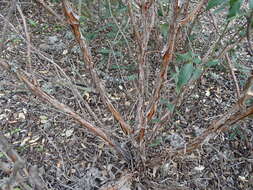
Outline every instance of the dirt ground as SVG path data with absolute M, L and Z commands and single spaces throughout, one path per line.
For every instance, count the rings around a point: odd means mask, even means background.
M 3 69 L 0 73 L 0 129 L 22 158 L 26 160 L 28 165 L 37 165 L 42 178 L 48 189 L 63 190 L 90 190 L 101 189 L 111 183 L 121 182 L 131 176 L 131 184 L 126 184 L 120 189 L 167 189 L 212 190 L 216 189 L 225 190 L 253 190 L 253 123 L 250 118 L 239 122 L 233 126 L 227 132 L 218 134 L 193 153 L 172 159 L 165 163 L 161 163 L 160 167 L 135 169 L 129 164 L 119 158 L 115 152 L 102 141 L 65 115 L 42 101 L 28 90 L 25 85 Z M 80 56 L 80 52 L 69 27 L 61 23 L 53 16 L 40 6 L 32 1 L 22 1 L 22 10 L 28 22 L 32 47 L 32 72 L 38 80 L 40 86 L 43 90 L 71 108 L 88 120 L 93 121 L 92 117 L 84 110 L 82 110 L 82 105 L 75 96 L 62 71 L 66 73 L 71 81 L 79 88 L 83 98 L 88 102 L 92 110 L 103 123 L 102 129 L 123 136 L 116 122 L 104 106 L 99 96 L 94 89 Z M 158 155 L 164 146 L 176 146 L 195 137 L 213 121 L 229 109 L 235 102 L 235 91 L 234 84 L 231 74 L 221 68 L 213 68 L 203 77 L 198 85 L 179 109 L 172 123 L 161 130 L 161 136 L 149 144 L 148 155 Z M 105 37 L 112 30 L 109 28 L 101 29 L 105 23 L 96 23 L 88 22 L 84 29 L 86 33 L 91 28 L 90 35 L 98 33 L 100 34 L 92 38 L 91 48 L 100 76 L 103 80 L 114 104 L 127 118 L 130 122 L 136 117 L 132 110 L 132 105 L 136 102 L 134 79 L 127 82 L 114 81 L 115 78 L 123 79 L 125 74 L 136 76 L 136 67 L 131 65 L 131 58 L 123 58 L 120 63 L 128 62 L 124 66 L 132 69 L 118 71 L 104 57 L 107 53 L 99 47 L 108 46 Z M 6 36 L 8 40 L 2 54 L 3 58 L 25 69 L 27 64 L 27 47 L 24 41 L 25 35 L 21 17 L 16 10 L 11 19 Z M 6 17 L 8 9 L 5 2 L 0 2 L 1 17 L 0 22 L 0 29 L 5 23 L 2 16 Z M 241 61 L 248 66 L 252 63 L 245 53 L 245 49 L 241 48 Z M 151 81 L 149 85 L 151 87 L 154 74 L 159 67 L 151 64 Z M 60 4 L 51 4 L 60 15 Z M 0 180 L 9 176 L 0 170 Z M 0 161 L 7 161 L 5 156 L 0 151 Z M 155 55 L 148 60 L 157 60 L 160 55 Z M 246 79 L 237 72 L 241 80 Z M 171 90 L 170 85 L 165 88 Z

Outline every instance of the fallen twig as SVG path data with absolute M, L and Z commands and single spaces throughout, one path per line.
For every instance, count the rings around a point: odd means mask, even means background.
M 1 169 L 5 168 L 5 170 L 4 171 L 11 175 L 5 182 L 5 183 L 1 185 L 0 189 L 9 190 L 13 190 L 15 186 L 19 186 L 23 188 L 22 189 L 26 190 L 30 190 L 35 189 L 42 190 L 46 189 L 46 187 L 44 183 L 40 177 L 36 166 L 33 166 L 28 170 L 26 166 L 26 163 L 11 146 L 8 142 L 4 135 L 0 134 L 0 151 L 3 152 L 10 162 L 12 162 L 13 167 L 9 168 L 10 167 L 8 163 L 0 163 Z M 28 177 L 31 184 L 33 188 L 31 188 L 28 184 L 27 177 Z

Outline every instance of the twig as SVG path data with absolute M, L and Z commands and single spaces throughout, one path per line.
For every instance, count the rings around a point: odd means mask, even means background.
M 239 109 L 240 111 L 240 106 L 237 104 L 235 104 L 233 108 L 229 109 L 231 110 L 229 111 L 218 120 L 213 122 L 199 137 L 197 137 L 190 142 L 185 148 L 178 148 L 180 149 L 170 151 L 173 155 L 180 154 L 189 153 L 196 149 L 200 146 L 205 142 L 206 142 L 212 137 L 216 134 L 220 132 L 223 132 L 229 129 L 232 125 L 246 117 L 253 114 L 253 106 L 249 108 L 244 112 L 238 113 Z
M 243 30 L 244 25 L 245 27 L 247 23 L 246 22 L 243 26 L 243 27 L 240 27 L 243 29 L 241 29 L 234 33 L 234 35 L 228 40 L 226 41 L 230 42 L 237 37 L 235 36 L 238 35 L 239 35 L 238 39 L 236 40 L 234 41 L 236 42 L 231 43 L 227 43 L 224 47 L 220 52 L 218 56 L 218 58 L 220 58 L 224 56 L 226 52 L 227 52 L 243 40 L 246 36 L 240 36 L 240 31 Z M 228 23 L 229 24 L 228 22 L 226 26 L 228 27 Z M 222 34 L 225 35 L 225 32 Z
M 202 0 L 192 12 L 185 17 L 187 18 L 185 18 L 179 22 L 179 26 L 182 26 L 192 21 L 197 16 L 199 11 L 200 11 L 204 4 L 206 4 L 208 0 Z
M 61 24 L 65 25 L 66 23 L 63 18 L 63 17 L 58 14 L 50 7 L 43 1 L 45 0 L 34 0 L 36 1 L 43 6 L 46 10 L 57 18 L 61 23 Z
M 234 70 L 234 67 L 229 56 L 227 52 L 226 52 L 225 56 L 229 66 L 230 70 L 230 72 L 234 81 L 236 89 L 237 98 L 241 97 L 240 96 L 240 90 L 237 78 L 236 78 Z
M 157 109 L 157 105 L 160 97 L 160 92 L 162 88 L 164 82 L 167 76 L 167 74 L 168 66 L 171 61 L 173 57 L 174 47 L 177 33 L 182 26 L 195 19 L 196 16 L 201 9 L 208 0 L 202 0 L 192 12 L 184 19 L 177 23 L 178 12 L 178 0 L 174 2 L 173 14 L 174 12 L 173 18 L 170 25 L 169 38 L 164 56 L 163 57 L 162 66 L 158 79 L 157 78 L 156 88 L 153 95 L 153 98 L 149 104 L 146 114 L 148 121 L 150 121 Z
M 246 33 L 247 37 L 248 49 L 251 56 L 253 56 L 253 51 L 251 41 L 251 36 L 250 38 L 251 33 L 251 29 L 253 14 L 253 10 L 251 10 L 249 18 L 247 20 L 247 29 Z
M 139 77 L 138 86 L 138 100 L 137 111 L 137 115 L 136 119 L 137 129 L 139 133 L 137 139 L 140 143 L 143 140 L 147 124 L 147 120 L 145 116 L 144 115 L 144 110 L 145 86 L 145 70 L 144 68 L 146 64 L 145 55 L 146 57 L 147 46 L 150 38 L 151 30 L 153 29 L 155 18 L 155 10 L 154 6 L 150 5 L 152 6 L 148 10 L 147 8 L 147 12 L 142 12 L 141 19 L 143 31 L 141 34 L 141 40 L 142 38 L 140 52 L 138 56 Z
M 245 39 L 245 36 L 243 36 L 238 39 L 236 40 L 238 41 L 231 43 L 233 44 L 227 44 L 222 50 L 217 57 L 217 59 L 220 59 L 222 56 L 223 58 L 226 53 L 227 52 L 232 49 L 239 43 L 244 39 Z
M 128 42 L 126 35 L 125 35 L 120 26 L 118 23 L 118 22 L 112 13 L 111 6 L 111 0 L 107 0 L 109 7 L 109 11 L 112 18 L 119 31 L 123 37 L 127 45 L 130 56 L 133 57 L 133 54 Z
M 2 32 L 1 37 L 2 42 L 0 42 L 0 55 L 1 55 L 3 51 L 4 45 L 6 39 L 7 25 L 8 22 L 12 14 L 15 10 L 16 6 L 16 0 L 12 0 L 11 3 L 11 5 L 7 14 L 4 24 Z
M 139 49 L 141 49 L 141 39 L 139 31 L 137 30 L 137 26 L 135 18 L 133 14 L 132 1 L 133 0 L 130 0 L 127 2 L 128 6 L 128 10 L 130 18 L 133 28 L 134 33 Z
M 192 80 L 188 83 L 188 85 L 184 87 L 176 98 L 173 102 L 174 108 L 173 112 L 171 114 L 171 111 L 167 111 L 164 115 L 160 120 L 160 122 L 156 124 L 153 128 L 153 131 L 149 139 L 150 140 L 151 140 L 155 137 L 156 133 L 159 128 L 167 123 L 171 117 L 173 117 L 174 110 L 176 110 L 176 108 L 180 106 L 183 100 L 184 96 L 188 91 L 190 86 L 194 85 L 194 87 L 196 87 L 196 82 L 198 81 Z M 226 27 L 225 25 L 224 29 L 219 37 L 212 45 L 205 54 L 202 59 L 202 65 L 205 65 L 213 56 L 215 52 L 214 50 L 221 41 L 225 33 L 229 23 L 227 21 Z M 206 70 L 207 69 L 203 69 L 200 75 L 200 77 L 203 75 Z M 216 57 L 218 58 L 221 56 L 219 55 Z M 228 49 L 225 50 L 228 51 L 231 47 Z M 193 90 L 194 88 L 192 88 L 192 92 Z
M 240 90 L 236 76 L 235 77 L 234 67 L 229 56 L 227 52 L 225 54 L 225 59 L 226 57 L 229 66 L 230 72 L 234 81 L 236 89 L 236 93 L 238 100 L 240 96 Z M 210 14 L 212 21 L 213 19 L 213 24 L 215 28 L 217 33 L 218 33 L 218 26 L 216 20 L 213 15 L 214 14 Z M 224 45 L 224 44 L 221 40 L 221 44 Z
M 115 149 L 117 153 L 121 156 L 123 156 L 124 159 L 129 162 L 132 159 L 128 152 L 121 148 L 117 143 L 112 140 L 113 135 L 110 135 L 103 131 L 103 130 L 96 127 L 92 125 L 92 124 L 81 117 L 71 109 L 71 108 L 64 104 L 60 102 L 56 99 L 43 91 L 37 86 L 30 82 L 27 76 L 24 71 L 9 64 L 3 59 L 0 59 L 0 66 L 4 69 L 12 73 L 14 73 L 17 78 L 21 81 L 26 84 L 26 85 L 30 90 L 32 92 L 37 96 L 43 101 L 50 104 L 51 105 L 57 109 L 63 112 L 67 115 L 74 119 L 74 120 L 78 122 L 84 127 L 97 136 L 101 138 L 106 142 L 113 148 Z
M 170 25 L 169 33 L 169 37 L 165 53 L 163 57 L 162 64 L 158 78 L 156 83 L 156 87 L 151 100 L 147 108 L 146 113 L 147 121 L 150 121 L 155 113 L 157 109 L 157 105 L 160 97 L 160 93 L 164 83 L 167 77 L 167 74 L 168 66 L 171 61 L 173 57 L 174 48 L 176 37 L 179 27 L 177 20 L 178 14 L 177 16 L 178 10 L 177 1 L 176 1 L 173 6 L 173 18 Z
M 17 5 L 17 9 L 19 13 L 21 16 L 23 23 L 26 37 L 27 43 L 27 63 L 28 63 L 26 68 L 28 68 L 28 72 L 31 73 L 32 71 L 31 56 L 31 41 L 27 26 L 26 20 L 24 15 L 18 3 Z

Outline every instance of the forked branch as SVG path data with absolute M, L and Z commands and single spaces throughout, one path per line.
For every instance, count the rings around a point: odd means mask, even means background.
M 110 145 L 115 148 L 117 148 L 116 145 L 111 139 L 108 134 L 107 134 L 102 130 L 98 128 L 97 128 L 74 112 L 71 108 L 66 105 L 61 103 L 56 99 L 50 95 L 44 92 L 42 89 L 30 82 L 26 74 L 20 69 L 15 68 L 8 64 L 5 60 L 1 59 L 0 60 L 0 66 L 4 69 L 10 72 L 14 72 L 15 76 L 21 81 L 25 83 L 28 88 L 37 96 L 45 102 L 48 103 L 57 109 L 63 112 L 78 122 L 84 127 L 94 134 L 100 137 L 106 142 Z
M 168 66 L 171 61 L 173 57 L 175 43 L 177 32 L 179 28 L 177 21 L 178 13 L 178 8 L 177 3 L 174 3 L 173 8 L 173 14 L 174 12 L 173 18 L 170 25 L 169 31 L 169 35 L 168 43 L 165 53 L 163 57 L 161 69 L 156 83 L 156 87 L 154 92 L 153 97 L 148 106 L 146 113 L 147 120 L 150 121 L 155 113 L 157 109 L 157 105 L 160 97 L 160 93 L 167 75 Z
M 163 57 L 162 64 L 159 76 L 158 75 L 156 86 L 153 97 L 149 104 L 148 108 L 146 112 L 146 116 L 149 122 L 151 120 L 155 113 L 157 109 L 157 105 L 159 101 L 161 90 L 165 81 L 167 76 L 167 72 L 169 64 L 172 60 L 173 56 L 175 43 L 176 39 L 176 36 L 178 32 L 182 27 L 184 25 L 188 23 L 194 19 L 201 9 L 208 1 L 209 0 L 202 0 L 191 13 L 190 13 L 182 20 L 178 22 L 178 14 L 179 12 L 178 1 L 175 1 L 173 5 L 173 18 L 170 25 L 169 30 L 169 38 L 167 44 L 166 50 Z

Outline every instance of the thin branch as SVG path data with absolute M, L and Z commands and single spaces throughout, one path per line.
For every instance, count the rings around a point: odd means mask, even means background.
M 115 108 L 110 101 L 106 91 L 101 81 L 100 80 L 94 67 L 94 64 L 91 53 L 90 54 L 89 48 L 84 38 L 81 33 L 79 21 L 79 17 L 74 13 L 72 8 L 67 0 L 63 0 L 63 9 L 66 17 L 70 25 L 77 41 L 83 53 L 83 58 L 85 62 L 86 62 L 92 78 L 94 84 L 95 84 L 98 91 L 104 104 L 107 105 L 108 108 L 114 117 L 120 124 L 122 130 L 125 134 L 129 134 L 133 132 L 131 128 L 124 120 L 121 115 Z
M 253 14 L 253 10 L 251 10 L 249 18 L 247 20 L 247 29 L 246 34 L 247 36 L 248 50 L 251 56 L 253 56 L 253 51 L 251 41 L 251 35 L 250 37 L 251 33 L 252 22 Z
M 147 46 L 150 39 L 151 30 L 152 30 L 154 25 L 155 19 L 155 8 L 156 7 L 152 6 L 148 9 L 148 12 L 144 12 L 142 15 L 142 19 L 143 31 L 141 35 L 142 39 L 141 49 L 138 58 L 139 73 L 138 90 L 138 96 L 137 115 L 136 120 L 137 124 L 137 128 L 139 131 L 139 136 L 137 137 L 139 142 L 142 141 L 145 133 L 147 122 L 146 117 L 144 117 L 144 110 L 145 86 L 145 70 L 144 68 L 146 64 L 145 55 L 146 57 Z
M 212 138 L 217 135 L 217 133 L 223 132 L 231 128 L 233 124 L 234 124 L 239 121 L 240 121 L 248 116 L 253 114 L 253 106 L 247 108 L 244 112 L 240 112 L 242 111 L 238 101 L 226 114 L 222 115 L 219 119 L 215 121 L 199 136 L 190 141 L 189 143 L 182 147 L 175 149 L 173 149 L 165 150 L 162 155 L 159 155 L 159 158 L 155 157 L 150 160 L 148 164 L 152 165 L 152 167 L 159 165 L 160 167 L 161 162 L 168 159 L 169 158 L 177 156 L 182 155 L 193 152 L 195 150 L 207 142 Z
M 217 57 L 217 59 L 219 59 L 223 57 L 224 57 L 224 56 L 228 51 L 232 49 L 237 45 L 239 44 L 237 43 L 240 43 L 244 38 L 245 40 L 245 36 L 243 36 L 241 37 L 231 44 L 229 44 L 225 45 L 225 46 L 221 51 Z
M 160 93 L 164 83 L 167 77 L 167 72 L 169 63 L 172 61 L 174 50 L 175 43 L 176 37 L 179 27 L 177 20 L 178 14 L 177 16 L 178 10 L 177 2 L 175 2 L 173 6 L 173 14 L 174 12 L 173 18 L 170 24 L 169 33 L 169 37 L 165 53 L 163 57 L 161 69 L 156 83 L 156 87 L 152 97 L 153 97 L 149 104 L 147 109 L 146 112 L 147 121 L 150 121 L 155 113 L 157 109 L 157 105 L 160 97 Z
M 130 56 L 133 57 L 133 54 L 128 42 L 126 35 L 125 35 L 120 26 L 118 23 L 118 22 L 112 13 L 111 6 L 111 0 L 106 0 L 108 1 L 109 9 L 110 14 L 113 20 L 119 31 L 123 37 L 127 45 Z M 116 41 L 116 40 L 117 39 L 113 40 Z
M 156 88 L 154 93 L 153 98 L 150 103 L 146 112 L 146 115 L 148 119 L 148 121 L 150 121 L 157 109 L 157 105 L 160 97 L 160 92 L 162 88 L 164 82 L 167 76 L 167 72 L 169 63 L 171 62 L 173 57 L 174 47 L 176 39 L 176 36 L 179 30 L 182 26 L 195 19 L 195 18 L 201 9 L 208 0 L 202 0 L 197 6 L 186 18 L 182 20 L 177 24 L 177 20 L 179 9 L 178 5 L 178 1 L 175 1 L 173 11 L 174 15 L 170 25 L 169 38 L 167 49 L 163 57 L 162 67 L 156 84 Z
M 227 27 L 228 29 L 229 22 L 227 22 L 222 33 L 219 37 L 212 45 L 205 54 L 202 59 L 202 65 L 205 65 L 212 57 L 214 60 L 213 56 L 215 52 L 216 51 L 214 51 L 223 38 L 226 32 Z M 184 96 L 188 91 L 190 86 L 194 86 L 195 87 L 190 90 L 192 91 L 196 87 L 197 81 L 195 80 L 191 80 L 188 84 L 188 85 L 184 87 L 173 102 L 174 108 L 174 110 L 182 104 L 182 103 Z M 150 140 L 154 139 L 155 136 L 157 131 L 161 126 L 166 125 L 169 121 L 172 116 L 173 118 L 174 111 L 173 112 L 169 111 L 167 111 L 157 124 L 153 127 L 153 131 L 149 139 Z M 200 79 L 204 73 L 206 70 L 207 69 L 203 69 L 200 75 Z M 215 57 L 220 59 L 220 55 L 219 55 Z M 230 48 L 226 50 L 226 51 L 230 50 L 231 46 Z
M 34 0 L 38 2 L 37 3 L 41 4 L 46 10 L 57 18 L 61 23 L 61 24 L 65 25 L 66 23 L 62 16 L 61 16 L 55 12 L 52 8 L 47 5 L 44 0 Z
M 12 14 L 15 10 L 16 6 L 16 0 L 13 0 L 9 3 L 11 3 L 11 5 L 7 14 L 4 24 L 1 36 L 0 47 L 0 56 L 3 51 L 4 45 L 6 39 L 7 25 L 8 21 L 9 21 Z
M 192 12 L 185 17 L 187 18 L 185 18 L 179 22 L 179 26 L 182 26 L 194 20 L 195 18 L 198 14 L 201 9 L 208 1 L 209 0 L 202 0 Z
M 236 90 L 237 100 L 240 96 L 240 90 L 237 78 L 236 78 L 234 70 L 234 67 L 230 58 L 227 52 L 225 55 L 225 57 L 227 61 L 229 66 L 230 72 L 234 81 L 235 86 L 236 88 Z
M 230 72 L 234 81 L 236 89 L 236 93 L 238 100 L 240 96 L 240 89 L 238 83 L 238 81 L 235 75 L 234 68 L 234 67 L 229 56 L 227 52 L 225 54 L 225 59 L 226 57 L 229 66 Z M 214 14 L 210 14 L 211 18 L 213 22 L 213 24 L 217 33 L 218 33 L 218 26 L 216 20 L 216 18 L 212 15 Z M 224 44 L 221 40 L 221 44 L 224 45 Z
M 248 116 L 253 114 L 253 106 L 249 108 L 244 112 L 243 113 L 237 112 L 240 110 L 240 106 L 238 104 L 234 104 L 236 105 L 228 112 L 224 115 L 218 120 L 214 122 L 198 137 L 197 137 L 190 142 L 185 148 L 180 148 L 176 150 L 172 150 L 169 154 L 175 154 L 173 155 L 189 153 L 193 151 L 199 147 L 204 143 L 206 142 L 216 134 L 228 130 L 232 125 Z
M 138 32 L 137 27 L 136 20 L 133 14 L 132 1 L 133 0 L 130 0 L 127 2 L 128 6 L 128 11 L 130 18 L 133 28 L 134 33 L 137 43 L 139 47 L 140 50 L 141 48 L 141 37 L 139 31 Z
M 71 83 L 71 79 L 67 76 L 64 70 L 51 59 L 42 54 L 38 49 L 31 44 L 31 50 L 40 56 L 47 61 L 53 64 L 53 66 L 61 72 L 61 73 L 69 82 L 68 86 L 70 86 L 74 94 L 76 94 L 79 99 L 84 103 L 85 107 L 89 113 L 95 120 L 100 126 L 104 126 L 103 125 L 99 119 L 98 119 L 96 115 L 92 110 L 88 103 L 81 97 L 80 93 L 77 89 L 76 85 L 75 85 Z M 13 25 L 7 20 L 6 19 L 6 23 L 8 23 L 13 29 L 16 33 L 19 33 Z M 27 40 L 21 35 L 19 35 L 26 43 L 27 44 L 28 44 Z M 79 108 L 83 110 L 83 107 L 82 106 Z M 4 18 L 1 14 L 0 16 Z
M 26 24 L 26 19 L 18 3 L 17 5 L 17 9 L 19 13 L 21 16 L 23 23 L 26 37 L 27 43 L 27 63 L 28 63 L 26 68 L 28 68 L 28 72 L 32 73 L 30 72 L 32 72 L 31 57 L 31 41 L 30 36 L 28 31 L 27 22 Z
M 218 56 L 218 58 L 220 58 L 224 56 L 226 52 L 227 52 L 239 43 L 247 37 L 245 35 L 243 36 L 240 35 L 241 30 L 243 30 L 243 29 L 246 25 L 248 23 L 246 23 L 240 28 L 242 29 L 240 29 L 234 33 L 234 34 L 231 38 L 226 41 L 230 42 L 226 44 L 220 52 Z M 231 41 L 235 39 L 237 35 L 239 36 L 238 39 L 236 39 L 232 44 Z M 225 31 L 224 29 L 223 36 L 225 35 Z M 227 26 L 228 29 L 228 27 L 229 21 L 226 26 Z

